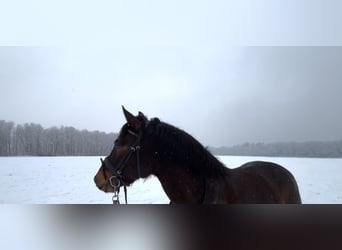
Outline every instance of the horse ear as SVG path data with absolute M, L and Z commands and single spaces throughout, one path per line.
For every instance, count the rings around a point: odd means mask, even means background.
M 138 115 L 138 119 L 142 122 L 144 122 L 146 125 L 147 120 L 148 120 L 146 116 L 141 112 L 139 111 Z
M 122 106 L 123 112 L 127 122 L 129 126 L 130 126 L 137 130 L 140 128 L 140 123 L 139 119 L 125 109 L 124 106 Z

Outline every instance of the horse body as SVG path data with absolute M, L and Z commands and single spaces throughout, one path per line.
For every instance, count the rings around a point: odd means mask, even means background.
M 194 138 L 185 132 L 171 125 L 162 122 L 157 118 L 149 120 L 141 113 L 136 117 L 124 109 L 124 113 L 127 123 L 122 128 L 111 153 L 102 164 L 94 179 L 97 186 L 104 192 L 118 192 L 116 187 L 131 185 L 137 178 L 144 178 L 154 174 L 159 180 L 165 192 L 172 203 L 190 203 L 197 204 L 202 203 L 206 204 L 221 203 L 301 203 L 300 197 L 296 181 L 290 172 L 278 164 L 259 161 L 249 162 L 235 169 L 230 169 L 226 167 Z M 136 154 L 136 158 L 131 156 Z
M 175 168 L 173 167 L 174 171 L 166 171 L 161 174 L 155 174 L 158 178 L 165 192 L 173 203 L 191 203 L 214 204 L 240 204 L 244 203 L 249 204 L 300 204 L 301 200 L 297 185 L 294 178 L 291 173 L 284 168 L 277 164 L 269 162 L 257 161 L 246 163 L 238 168 L 230 169 L 222 166 L 223 175 L 219 176 L 213 176 L 209 175 L 195 178 L 188 174 L 190 171 L 180 171 L 185 167 Z

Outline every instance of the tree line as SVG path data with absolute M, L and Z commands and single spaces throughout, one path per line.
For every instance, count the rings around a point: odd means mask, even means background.
M 209 149 L 213 154 L 222 155 L 250 156 L 270 156 L 277 157 L 275 156 L 284 157 L 309 157 L 332 158 L 342 158 L 342 140 L 337 140 L 335 141 L 328 141 L 324 142 L 320 141 L 302 142 L 285 142 L 263 143 L 246 143 L 229 147 L 221 147 L 219 148 L 209 147 Z
M 0 156 L 22 156 L 26 155 L 33 156 L 85 156 L 108 155 L 112 149 L 114 141 L 117 136 L 115 133 L 107 133 L 96 131 L 79 130 L 72 127 L 59 127 L 43 128 L 41 125 L 32 123 L 21 125 L 17 125 L 12 122 L 7 122 L 3 120 L 0 120 Z
M 108 155 L 112 149 L 114 141 L 117 136 L 117 133 L 107 133 L 96 131 L 78 130 L 72 127 L 59 127 L 43 128 L 41 125 L 32 123 L 21 125 L 17 125 L 12 122 L 7 122 L 0 119 L 0 156 L 22 156 L 26 155 L 35 156 L 87 156 Z M 317 141 L 300 143 L 296 142 L 257 143 L 246 143 L 229 147 L 207 147 L 211 152 L 216 155 L 256 156 L 304 157 L 323 157 L 338 158 L 342 157 L 342 140 L 323 142 Z

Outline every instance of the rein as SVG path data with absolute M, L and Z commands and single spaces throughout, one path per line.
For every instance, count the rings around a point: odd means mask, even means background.
M 127 199 L 127 184 L 123 179 L 122 173 L 129 160 L 130 160 L 134 153 L 136 153 L 137 157 L 137 170 L 139 178 L 141 177 L 140 158 L 140 143 L 143 132 L 142 129 L 138 134 L 130 130 L 128 130 L 128 134 L 129 133 L 137 138 L 134 144 L 130 148 L 130 149 L 115 167 L 110 161 L 108 155 L 104 160 L 100 158 L 101 161 L 104 166 L 110 171 L 112 175 L 108 180 L 109 185 L 114 188 L 114 194 L 112 198 L 114 206 L 120 204 L 119 198 L 119 194 L 121 185 L 121 183 L 124 188 L 125 198 L 125 203 L 128 204 Z M 113 183 L 113 179 L 116 179 L 118 184 Z

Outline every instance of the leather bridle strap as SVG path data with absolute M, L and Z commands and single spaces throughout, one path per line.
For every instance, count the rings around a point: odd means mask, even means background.
M 104 160 L 104 162 L 106 167 L 110 170 L 112 174 L 118 177 L 120 177 L 122 173 L 123 168 L 124 168 L 134 152 L 135 152 L 137 147 L 141 148 L 139 147 L 141 146 L 132 146 L 131 148 L 130 146 L 130 151 L 126 153 L 126 154 L 121 160 L 118 164 L 117 167 L 114 167 L 107 156 Z
M 142 131 L 138 134 L 137 134 L 130 130 L 128 130 L 128 132 L 136 137 L 137 137 L 137 139 L 133 146 L 130 147 L 130 149 L 117 165 L 116 167 L 110 162 L 109 157 L 106 157 L 103 161 L 101 157 L 101 161 L 107 169 L 109 169 L 113 176 L 111 176 L 109 180 L 109 184 L 114 188 L 114 192 L 116 192 L 113 197 L 113 203 L 116 204 L 120 204 L 118 199 L 118 191 L 119 193 L 121 183 L 122 183 L 124 187 L 125 197 L 125 201 L 127 205 L 127 186 L 122 177 L 122 172 L 127 163 L 135 152 L 136 152 L 137 156 L 137 170 L 139 178 L 141 178 L 140 161 L 140 142 L 142 135 Z M 116 178 L 119 182 L 118 186 L 113 185 L 111 181 L 111 178 Z

